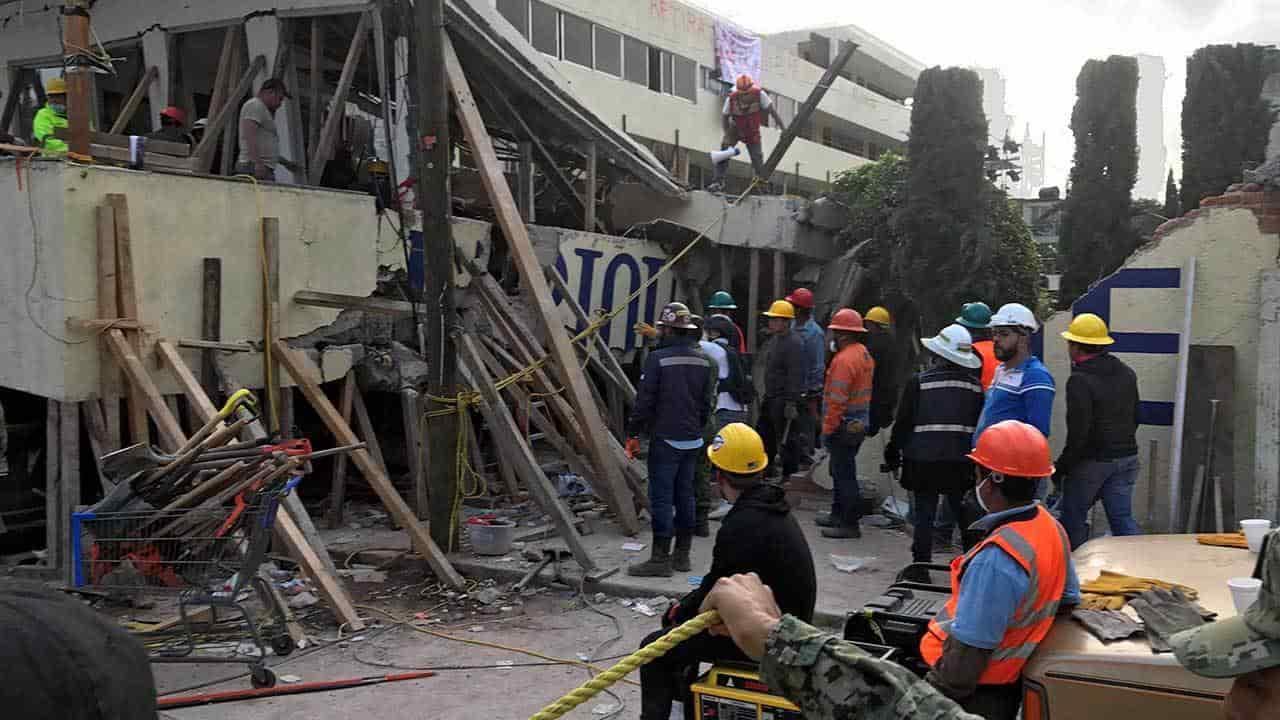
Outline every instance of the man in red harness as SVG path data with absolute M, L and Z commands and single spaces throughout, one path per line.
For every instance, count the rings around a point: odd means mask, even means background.
M 770 98 L 747 74 L 742 74 L 736 80 L 735 90 L 726 98 L 722 109 L 725 131 L 721 146 L 721 150 L 735 147 L 739 141 L 746 144 L 756 178 L 766 182 L 768 178 L 761 178 L 764 160 L 762 154 L 760 128 L 767 113 L 776 122 L 779 130 L 783 130 L 783 123 Z M 727 159 L 714 165 L 714 182 L 711 189 L 719 189 L 723 184 L 729 163 Z
M 1034 426 L 1011 419 L 992 425 L 979 437 L 977 447 L 967 456 L 975 463 L 977 476 L 976 497 L 987 514 L 970 528 L 985 533 L 985 539 L 951 563 L 951 598 L 930 624 L 920 644 L 921 657 L 932 667 L 925 679 L 969 712 L 991 720 L 1014 720 L 1021 701 L 1021 670 L 1030 656 L 1051 628 L 1060 609 L 1079 603 L 1079 583 L 1070 553 L 1070 543 L 1063 528 L 1035 498 L 1037 481 L 1053 474 L 1047 440 Z

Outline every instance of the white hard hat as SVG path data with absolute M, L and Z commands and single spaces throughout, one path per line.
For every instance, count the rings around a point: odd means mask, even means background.
M 982 366 L 982 359 L 972 350 L 972 337 L 967 329 L 957 324 L 952 324 L 943 329 L 937 336 L 924 339 L 922 343 L 924 347 L 940 357 L 966 368 L 975 369 Z
M 196 128 L 206 128 L 208 124 L 208 118 L 201 118 L 196 120 L 192 127 Z
M 1039 329 L 1039 324 L 1031 310 L 1022 304 L 1014 303 L 1009 303 L 1000 307 L 998 311 L 991 317 L 990 327 L 1017 327 L 1024 328 L 1033 333 Z

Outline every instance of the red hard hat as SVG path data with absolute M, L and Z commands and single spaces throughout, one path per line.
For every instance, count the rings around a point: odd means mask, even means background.
M 794 290 L 785 299 L 797 307 L 811 310 L 814 306 L 814 299 L 813 294 L 809 289 L 801 287 Z
M 839 331 L 862 332 L 867 332 L 862 316 L 855 310 L 847 308 L 843 308 L 838 310 L 833 316 L 828 326 L 828 330 Z
M 978 437 L 977 446 L 967 457 L 983 467 L 1010 476 L 1032 478 L 1048 477 L 1054 473 L 1048 442 L 1044 435 L 1034 426 L 1015 420 L 1004 420 L 989 427 Z
M 186 121 L 186 114 L 181 108 L 174 106 L 169 106 L 164 108 L 160 114 L 163 117 L 168 117 L 179 123 L 185 125 Z

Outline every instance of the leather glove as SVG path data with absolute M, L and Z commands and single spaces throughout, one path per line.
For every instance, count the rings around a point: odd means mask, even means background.
M 846 423 L 845 429 L 849 434 L 856 435 L 864 434 L 868 431 L 866 425 L 860 420 L 851 420 Z
M 794 402 L 787 402 L 784 407 L 784 416 L 786 420 L 794 420 L 798 418 L 799 414 L 799 410 L 798 405 Z
M 642 322 L 638 322 L 633 326 L 633 330 L 639 335 L 646 338 L 658 338 L 658 333 L 657 328 L 643 321 Z
M 636 460 L 640 452 L 640 440 L 636 437 L 629 437 L 624 445 L 625 453 L 629 460 Z

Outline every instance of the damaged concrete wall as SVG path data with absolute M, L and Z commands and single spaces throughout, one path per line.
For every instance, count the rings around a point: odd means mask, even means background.
M 262 339 L 259 214 L 280 220 L 281 335 L 287 337 L 304 334 L 335 319 L 338 310 L 298 306 L 288 301 L 297 290 L 308 289 L 365 296 L 375 289 L 377 220 L 371 195 L 280 186 L 255 186 L 237 181 L 147 173 L 112 168 L 71 166 L 60 162 L 36 162 L 22 177 L 22 191 L 10 162 L 0 161 L 0 226 L 6 229 L 8 257 L 0 265 L 0 325 L 5 341 L 0 348 L 0 385 L 64 401 L 79 401 L 99 389 L 99 343 L 91 333 L 67 331 L 67 317 L 96 318 L 96 208 L 110 192 L 128 196 L 136 284 L 141 320 L 154 326 L 158 337 L 200 338 L 202 257 L 222 258 L 222 339 L 228 343 Z M 249 378 L 262 376 L 258 357 L 238 354 L 234 361 Z M 198 352 L 187 357 L 197 367 Z

